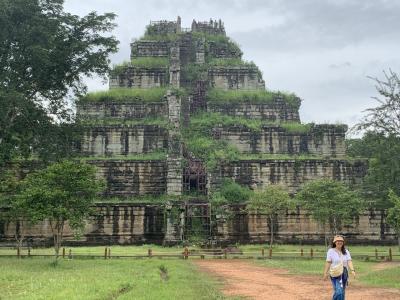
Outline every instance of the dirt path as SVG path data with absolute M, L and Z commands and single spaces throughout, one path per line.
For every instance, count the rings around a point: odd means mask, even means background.
M 320 300 L 327 299 L 332 299 L 332 289 L 329 281 L 324 281 L 316 276 L 302 276 L 289 274 L 289 272 L 281 269 L 275 269 L 257 266 L 248 261 L 224 260 L 202 260 L 194 262 L 202 271 L 222 279 L 223 285 L 223 294 L 231 296 L 243 296 L 249 299 L 276 299 L 280 300 L 293 299 L 316 299 Z M 400 290 L 394 289 L 370 288 L 362 287 L 356 283 L 351 283 L 346 292 L 346 299 L 353 300 L 360 300 L 377 299 L 381 300 L 392 299 L 400 299 Z

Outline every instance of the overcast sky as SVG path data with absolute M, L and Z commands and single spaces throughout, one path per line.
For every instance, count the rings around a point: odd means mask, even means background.
M 376 95 L 373 81 L 366 76 L 383 78 L 383 70 L 391 69 L 396 72 L 400 72 L 400 0 L 260 0 L 199 0 L 193 1 L 157 0 L 65 0 L 65 10 L 78 15 L 84 15 L 94 10 L 100 13 L 109 12 L 116 12 L 118 26 L 113 33 L 120 42 L 119 52 L 111 57 L 112 63 L 118 63 L 129 59 L 130 52 L 129 45 L 132 39 L 141 37 L 150 20 L 176 20 L 177 15 L 182 16 L 182 27 L 190 27 L 192 20 L 205 21 L 222 18 L 228 36 L 238 43 L 244 53 L 244 59 L 253 61 L 260 67 L 268 89 L 294 92 L 303 100 L 300 112 L 302 122 L 331 123 L 344 123 L 352 125 L 362 116 L 362 111 L 377 104 L 371 97 Z M 108 89 L 107 85 L 102 85 L 99 79 L 88 81 L 89 90 Z

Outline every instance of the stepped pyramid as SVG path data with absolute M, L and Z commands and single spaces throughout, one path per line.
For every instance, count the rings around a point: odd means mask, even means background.
M 254 189 L 273 184 L 283 184 L 291 193 L 295 193 L 305 182 L 323 177 L 336 179 L 349 183 L 358 183 L 366 173 L 366 162 L 346 160 L 345 145 L 346 125 L 302 124 L 299 116 L 300 98 L 293 94 L 271 91 L 266 88 L 261 72 L 254 63 L 243 61 L 241 49 L 226 34 L 222 21 L 192 22 L 191 28 L 182 28 L 179 16 L 176 21 L 164 21 L 150 22 L 143 37 L 131 42 L 131 57 L 128 61 L 114 67 L 110 74 L 109 91 L 92 93 L 79 100 L 77 112 L 86 129 L 81 148 L 86 159 L 99 168 L 99 176 L 107 181 L 106 196 L 120 197 L 152 195 L 168 195 L 173 196 L 196 195 L 200 197 L 218 189 L 224 179 L 228 178 Z

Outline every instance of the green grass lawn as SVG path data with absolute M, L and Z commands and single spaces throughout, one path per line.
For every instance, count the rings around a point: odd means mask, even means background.
M 172 260 L 153 259 L 139 260 L 114 259 L 110 260 L 61 260 L 55 268 L 52 263 L 54 259 L 46 258 L 30 258 L 20 259 L 2 257 L 0 261 L 0 299 L 106 299 L 227 299 L 217 290 L 217 282 L 196 271 L 195 267 L 189 261 L 176 259 Z M 164 266 L 168 274 L 168 280 L 162 279 L 160 275 L 160 266 Z

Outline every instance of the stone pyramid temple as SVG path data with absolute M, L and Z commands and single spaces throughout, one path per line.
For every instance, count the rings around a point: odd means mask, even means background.
M 77 108 L 78 119 L 86 128 L 81 147 L 83 159 L 98 167 L 98 176 L 106 181 L 106 190 L 96 206 L 99 215 L 89 222 L 80 243 L 89 244 L 175 243 L 197 238 L 215 240 L 221 243 L 252 242 L 264 242 L 268 240 L 271 228 L 264 216 L 247 214 L 239 204 L 228 209 L 232 211 L 229 219 L 218 215 L 210 203 L 210 198 L 228 180 L 253 189 L 261 189 L 272 184 L 282 185 L 292 194 L 296 193 L 305 182 L 322 178 L 329 178 L 357 185 L 366 174 L 367 166 L 366 162 L 346 158 L 345 136 L 347 125 L 309 124 L 301 123 L 299 113 L 301 99 L 293 94 L 270 91 L 257 65 L 242 60 L 242 50 L 227 36 L 222 21 L 192 22 L 191 28 L 182 28 L 179 16 L 176 21 L 150 22 L 143 37 L 131 42 L 131 54 L 127 61 L 113 67 L 111 72 L 108 91 L 91 93 L 78 100 Z M 323 230 L 300 207 L 278 217 L 274 226 L 276 238 L 282 242 L 323 241 Z M 366 214 L 342 231 L 356 242 L 379 240 L 385 234 L 379 213 Z M 48 227 L 44 224 L 35 227 L 31 235 L 36 241 L 50 239 Z M 72 234 L 66 233 L 67 240 L 73 242 Z
M 266 88 L 261 72 L 253 62 L 243 62 L 241 49 L 226 35 L 224 25 L 221 21 L 193 22 L 191 28 L 182 28 L 179 16 L 176 22 L 166 21 L 150 22 L 143 37 L 131 43 L 131 56 L 128 61 L 114 67 L 110 76 L 109 91 L 91 94 L 79 101 L 78 114 L 88 128 L 82 143 L 82 152 L 101 170 L 101 174 L 107 181 L 107 196 L 170 195 L 183 195 L 188 194 L 205 195 L 218 188 L 222 180 L 228 178 L 251 188 L 261 188 L 271 184 L 282 184 L 292 193 L 296 192 L 302 184 L 310 180 L 326 177 L 352 183 L 359 182 L 365 173 L 365 163 L 346 160 L 345 141 L 346 125 L 302 124 L 299 116 L 300 98 L 292 94 L 271 91 Z

